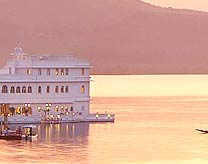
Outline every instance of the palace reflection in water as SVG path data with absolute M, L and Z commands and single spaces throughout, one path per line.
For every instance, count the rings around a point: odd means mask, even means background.
M 65 124 L 41 124 L 37 125 L 37 129 L 36 130 L 39 136 L 39 141 L 42 142 L 40 141 L 52 142 L 61 140 L 68 141 L 72 141 L 76 139 L 77 138 L 84 138 L 88 136 L 89 134 L 89 123 L 67 123 Z M 10 129 L 14 130 L 18 128 L 20 126 L 18 125 L 9 125 Z
M 59 163 L 68 163 L 78 161 L 76 160 L 83 161 L 88 161 L 88 156 L 89 156 L 87 151 L 88 147 L 89 123 L 72 123 L 68 124 L 52 124 L 54 125 L 46 124 L 42 124 L 38 125 L 36 130 L 39 136 L 37 141 L 33 142 L 26 142 L 20 141 L 10 142 L 0 140 L 0 144 L 2 148 L 2 152 L 0 153 L 1 161 L 6 161 L 5 163 L 15 162 L 18 163 Z M 20 125 L 9 125 L 10 129 L 17 129 Z M 14 151 L 16 153 L 10 153 Z

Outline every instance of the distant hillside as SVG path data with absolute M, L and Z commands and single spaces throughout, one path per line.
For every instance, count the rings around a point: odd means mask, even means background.
M 1 66 L 5 62 L 9 52 L 14 48 L 16 41 L 20 41 L 21 45 L 28 54 L 41 53 L 65 54 L 70 53 L 90 61 L 94 66 L 93 73 L 98 74 L 146 74 L 169 73 L 208 73 L 208 13 L 188 10 L 178 10 L 170 8 L 163 8 L 154 6 L 138 0 L 29 0 L 14 0 L 10 1 L 6 0 L 0 0 L 0 40 Z

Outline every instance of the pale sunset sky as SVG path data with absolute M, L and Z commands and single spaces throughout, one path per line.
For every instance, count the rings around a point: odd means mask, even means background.
M 208 11 L 208 0 L 142 0 L 144 1 L 152 4 L 157 5 L 164 7 L 183 8 L 192 9 L 197 10 Z

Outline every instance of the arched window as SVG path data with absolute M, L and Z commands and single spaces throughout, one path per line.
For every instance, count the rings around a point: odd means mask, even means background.
M 30 75 L 31 73 L 31 69 L 27 69 L 27 74 Z
M 20 115 L 21 113 L 21 107 L 17 107 L 15 113 L 16 111 L 16 114 Z
M 81 87 L 81 93 L 84 93 L 85 91 L 85 86 L 83 84 Z
M 59 70 L 60 69 L 56 68 L 55 73 L 55 75 L 59 75 Z
M 41 69 L 38 69 L 38 75 L 41 75 Z
M 10 89 L 10 93 L 15 93 L 15 87 L 13 85 Z
M 50 69 L 47 69 L 47 75 L 50 75 Z
M 17 85 L 16 89 L 16 93 L 20 93 L 21 90 L 19 85 L 18 87 Z
M 85 71 L 83 67 L 82 69 L 82 75 L 86 74 L 85 73 Z
M 64 69 L 62 67 L 61 71 L 61 75 L 64 75 Z
M 69 75 L 69 69 L 67 67 L 65 70 L 65 75 Z
M 58 86 L 55 87 L 55 92 L 58 93 Z
M 48 93 L 50 93 L 50 86 L 47 86 L 46 91 Z
M 8 89 L 6 85 L 3 85 L 2 88 L 2 93 L 8 93 Z
M 69 87 L 67 85 L 65 88 L 65 92 L 68 93 L 69 91 Z
M 56 106 L 55 109 L 56 112 L 60 111 L 59 110 L 59 106 Z
M 61 93 L 64 93 L 64 86 L 61 86 Z
M 42 109 L 41 106 L 38 106 L 37 108 L 39 113 L 40 112 L 41 112 Z
M 61 112 L 64 112 L 64 106 L 61 106 Z
M 32 87 L 30 85 L 28 88 L 28 93 L 32 93 Z
M 41 93 L 41 86 L 39 86 L 38 89 L 38 93 Z
M 22 88 L 22 93 L 26 93 L 26 87 L 24 85 Z
M 31 115 L 32 115 L 32 108 L 30 107 L 28 107 L 28 114 Z

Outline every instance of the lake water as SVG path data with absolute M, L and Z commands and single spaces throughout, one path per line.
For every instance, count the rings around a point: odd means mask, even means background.
M 46 163 L 50 164 L 57 163 L 70 164 L 74 163 L 83 164 L 166 164 L 168 163 L 173 164 L 177 163 L 188 164 L 204 164 L 208 162 L 208 135 L 201 134 L 194 130 L 197 128 L 208 129 L 208 95 L 198 96 L 198 89 L 195 96 L 191 95 L 185 96 L 156 96 L 124 97 L 93 97 L 91 103 L 91 111 L 103 113 L 109 111 L 116 114 L 116 119 L 115 123 L 83 123 L 52 125 L 39 125 L 37 130 L 39 135 L 39 140 L 35 142 L 29 142 L 19 141 L 15 142 L 7 141 L 0 141 L 0 164 L 19 163 L 25 164 L 40 163 Z M 174 84 L 167 84 L 165 85 L 173 86 Z M 15 128 L 16 124 L 10 128 Z M 138 81 L 138 87 L 141 87 L 139 83 Z

